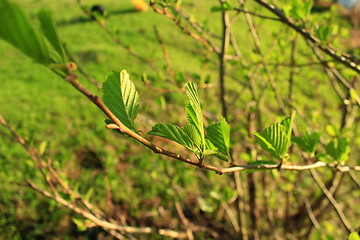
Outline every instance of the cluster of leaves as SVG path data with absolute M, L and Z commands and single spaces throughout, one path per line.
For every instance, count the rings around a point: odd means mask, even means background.
M 219 122 L 212 124 L 205 129 L 199 97 L 196 84 L 192 82 L 187 82 L 185 86 L 186 93 L 190 101 L 186 106 L 186 116 L 189 123 L 183 127 L 175 125 L 162 123 L 156 124 L 148 134 L 159 136 L 176 142 L 195 153 L 198 159 L 202 161 L 206 155 L 214 155 L 224 160 L 230 160 L 230 155 L 229 151 L 230 145 L 230 126 L 223 117 Z M 104 103 L 124 125 L 133 131 L 137 131 L 134 121 L 138 113 L 139 99 L 134 83 L 129 79 L 129 75 L 126 70 L 120 72 L 114 71 L 108 75 L 103 85 L 103 97 Z
M 165 123 L 156 124 L 148 134 L 165 138 L 175 142 L 183 146 L 195 154 L 201 165 L 206 155 L 213 155 L 223 160 L 227 161 L 231 161 L 230 150 L 230 127 L 225 118 L 221 118 L 219 122 L 214 123 L 205 128 L 198 92 L 195 83 L 191 82 L 187 82 L 184 87 L 189 100 L 186 106 L 186 116 L 188 124 L 182 127 L 173 124 Z M 310 132 L 305 134 L 301 137 L 292 136 L 292 128 L 295 116 L 295 111 L 291 116 L 260 131 L 254 133 L 261 148 L 269 153 L 275 158 L 280 160 L 280 164 L 289 157 L 288 151 L 292 141 L 303 151 L 314 157 L 318 146 L 320 142 L 320 134 L 316 132 Z M 137 133 L 137 129 L 134 121 L 138 113 L 139 103 L 139 96 L 136 90 L 135 85 L 130 79 L 126 70 L 120 71 L 114 71 L 108 75 L 103 85 L 103 97 L 104 103 L 115 116 L 127 127 Z M 347 160 L 349 152 L 349 139 L 338 136 L 331 141 L 325 146 L 326 154 L 318 154 L 319 158 L 324 161 L 330 163 L 334 161 L 343 163 Z M 106 123 L 111 123 L 111 120 L 106 120 Z

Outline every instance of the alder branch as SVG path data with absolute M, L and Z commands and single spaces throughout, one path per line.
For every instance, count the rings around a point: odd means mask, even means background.
M 265 0 L 253 0 L 263 6 L 270 11 L 276 15 L 282 22 L 302 35 L 305 39 L 310 41 L 319 49 L 338 62 L 360 74 L 360 66 L 355 62 L 351 58 L 345 54 L 338 51 L 327 45 L 322 42 L 311 33 L 303 27 L 297 25 L 294 21 L 287 17 L 285 15 L 279 8 L 274 5 L 269 3 Z
M 156 8 L 156 1 L 153 1 L 150 6 L 151 6 L 156 13 L 158 13 L 162 14 L 174 22 L 176 26 L 178 26 L 181 30 L 185 34 L 190 36 L 196 40 L 202 43 L 209 48 L 209 49 L 217 54 L 221 53 L 220 52 L 219 48 L 216 46 L 206 38 L 205 38 L 202 36 L 196 34 L 188 30 L 185 26 L 181 25 L 178 19 L 170 13 L 169 12 L 165 6 L 162 10 L 158 8 Z
M 186 12 L 179 8 L 172 8 L 176 13 L 188 22 L 192 28 L 196 30 L 209 44 L 213 49 L 217 49 L 219 53 L 220 50 L 219 47 L 214 44 L 207 36 L 205 32 L 201 26 L 198 23 L 194 22 Z M 214 37 L 220 39 L 221 37 L 214 35 L 216 34 L 210 33 L 208 34 Z
M 136 133 L 132 131 L 123 124 L 103 103 L 99 97 L 90 93 L 81 83 L 77 81 L 77 76 L 74 74 L 70 74 L 63 79 L 68 82 L 92 102 L 107 116 L 115 123 L 106 126 L 111 129 L 116 129 L 128 136 L 134 139 L 157 154 L 165 155 L 165 156 L 199 167 L 199 160 L 186 158 L 178 154 L 165 149 L 158 146 L 152 143 L 148 140 Z M 218 167 L 204 163 L 203 168 L 207 170 L 213 171 L 219 174 L 238 172 L 248 170 L 270 170 L 275 169 L 280 167 L 277 165 L 234 165 L 234 164 L 230 167 Z M 334 168 L 341 172 L 356 171 L 360 171 L 360 166 L 351 166 L 332 164 L 328 164 L 320 161 L 310 165 L 302 165 L 304 166 L 296 165 L 284 165 L 279 169 L 287 170 L 291 170 L 300 171 L 322 167 Z
M 314 53 L 323 67 L 328 76 L 335 91 L 341 99 L 342 101 L 346 100 L 344 95 L 339 88 L 336 82 L 336 78 L 337 79 L 339 83 L 350 91 L 353 91 L 355 94 L 355 98 L 356 102 L 360 107 L 360 98 L 356 93 L 356 91 L 352 85 L 334 68 L 330 66 L 327 62 L 325 62 L 319 51 L 309 42 L 311 41 L 307 41 L 308 44 L 312 49 Z

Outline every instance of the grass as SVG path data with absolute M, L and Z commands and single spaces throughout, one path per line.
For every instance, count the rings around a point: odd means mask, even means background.
M 164 226 L 170 221 L 172 202 L 179 200 L 192 208 L 186 210 L 204 218 L 212 227 L 211 209 L 219 207 L 220 202 L 209 196 L 211 192 L 219 193 L 229 201 L 236 193 L 229 183 L 229 179 L 154 155 L 129 139 L 115 134 L 105 128 L 104 115 L 68 84 L 44 67 L 31 61 L 7 43 L 0 41 L 0 103 L 0 112 L 32 146 L 39 148 L 42 143 L 47 143 L 45 156 L 52 159 L 55 167 L 68 179 L 70 184 L 84 194 L 94 190 L 90 200 L 112 214 L 124 214 L 129 225 L 141 226 L 145 225 Z M 170 20 L 153 12 L 134 12 L 130 1 L 101 1 L 110 14 L 107 24 L 125 44 L 131 46 L 137 54 L 151 60 L 162 72 L 155 72 L 148 66 L 141 64 L 125 50 L 114 43 L 108 35 L 95 23 L 86 19 L 78 6 L 73 0 L 47 1 L 18 0 L 19 4 L 34 18 L 38 10 L 45 8 L 52 11 L 62 40 L 85 69 L 100 83 L 112 69 L 127 69 L 139 92 L 140 98 L 140 112 L 146 121 L 137 121 L 144 134 L 152 128 L 146 120 L 181 124 L 185 123 L 184 106 L 186 99 L 183 93 L 163 94 L 149 90 L 141 81 L 141 74 L 146 73 L 154 86 L 166 88 L 170 86 L 165 77 L 165 61 L 153 29 L 155 24 L 167 47 L 175 72 L 184 75 L 186 80 L 203 81 L 208 75 L 213 83 L 217 82 L 217 61 L 198 44 L 175 27 Z M 72 221 L 74 214 L 54 203 L 37 195 L 31 190 L 20 185 L 24 180 L 29 178 L 43 185 L 40 173 L 35 170 L 25 151 L 11 139 L 7 131 L 0 129 L 0 229 L 0 239 L 75 239 L 90 239 L 102 231 L 96 228 L 81 232 Z M 295 100 L 319 132 L 325 132 L 325 125 L 339 122 L 338 108 L 339 104 L 320 67 L 298 73 L 295 79 Z M 229 81 L 229 99 L 239 99 L 231 105 L 234 142 L 251 141 L 242 127 L 247 123 L 246 112 L 250 110 L 247 105 L 250 101 L 249 91 L 239 94 L 243 87 L 239 82 L 248 85 L 249 71 L 264 89 L 270 89 L 260 69 L 251 65 L 248 69 L 241 69 L 237 63 L 229 64 L 229 70 L 235 77 Z M 265 52 L 273 45 L 282 46 L 270 52 L 269 60 L 289 58 L 289 33 L 278 24 L 256 19 Z M 212 13 L 208 10 L 215 3 L 208 1 L 183 1 L 191 17 L 209 27 L 212 32 L 220 34 L 219 13 Z M 220 106 L 216 100 L 217 89 L 199 91 L 206 114 L 220 116 Z M 275 108 L 273 93 L 268 90 L 262 107 L 266 117 L 262 123 L 266 126 L 281 118 Z M 252 51 L 253 43 L 247 31 L 236 31 L 244 57 L 256 61 L 259 57 Z M 274 68 L 274 76 L 281 89 L 281 95 L 286 97 L 289 69 L 278 70 Z M 189 154 L 178 146 L 157 138 L 151 139 L 167 149 L 173 149 L 189 157 Z M 306 50 L 304 42 L 300 42 L 299 62 L 313 60 Z M 101 96 L 99 91 L 84 79 L 79 80 L 93 92 Z M 297 174 L 280 173 L 283 178 L 297 178 Z M 114 206 L 109 207 L 105 200 L 110 193 Z M 279 190 L 286 193 L 291 190 L 291 183 Z M 244 28 L 245 24 L 243 18 L 234 28 Z M 276 206 L 277 195 L 271 195 L 272 206 Z M 156 216 L 160 207 L 165 209 L 165 215 Z M 323 98 L 323 102 L 312 101 L 317 94 Z M 161 110 L 159 102 L 162 97 L 167 101 Z M 307 126 L 298 119 L 301 131 Z M 244 154 L 241 147 L 235 150 L 235 154 Z M 229 228 L 225 219 L 217 221 Z M 97 1 L 86 1 L 88 7 Z M 332 118 L 319 118 L 324 113 Z M 358 156 L 358 151 L 354 150 L 351 155 Z M 202 205 L 197 203 L 200 198 L 204 200 Z M 273 176 L 275 180 L 279 180 L 280 176 Z M 204 209 L 210 209 L 207 214 Z M 113 189 L 108 193 L 107 188 Z

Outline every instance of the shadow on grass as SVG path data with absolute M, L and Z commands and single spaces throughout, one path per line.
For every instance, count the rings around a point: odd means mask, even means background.
M 76 24 L 89 22 L 94 21 L 88 17 L 84 16 L 79 16 L 81 17 L 76 17 L 72 19 L 65 21 L 61 21 L 56 24 L 59 26 L 64 26 Z M 128 14 L 136 13 L 139 12 L 135 9 L 131 9 L 133 8 L 129 9 L 117 10 L 109 11 L 108 13 L 108 17 L 111 17 L 111 15 L 115 15 Z

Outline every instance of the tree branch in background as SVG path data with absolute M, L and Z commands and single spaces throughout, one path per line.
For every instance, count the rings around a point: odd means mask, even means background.
M 360 74 L 360 66 L 356 62 L 352 61 L 350 57 L 343 53 L 342 53 L 323 43 L 312 34 L 302 27 L 297 25 L 297 24 L 287 17 L 285 15 L 281 10 L 274 5 L 269 3 L 265 0 L 253 0 L 263 6 L 270 11 L 276 15 L 282 22 L 290 27 L 296 31 L 300 34 L 307 40 L 311 41 L 316 47 L 332 58 L 338 62 Z

